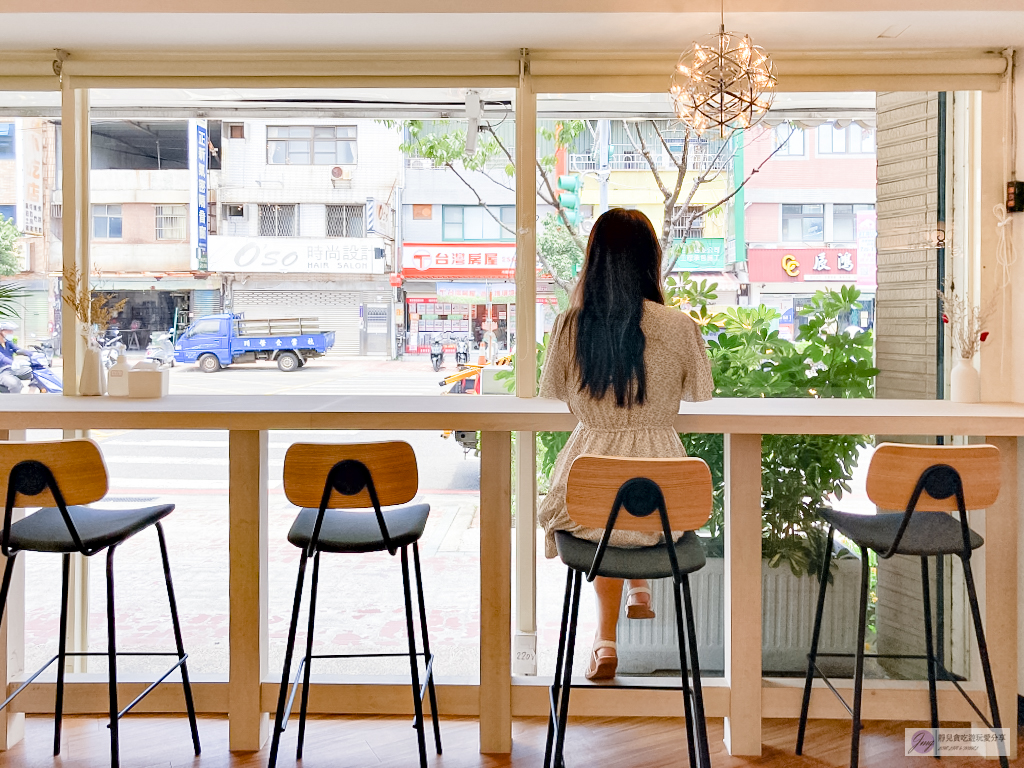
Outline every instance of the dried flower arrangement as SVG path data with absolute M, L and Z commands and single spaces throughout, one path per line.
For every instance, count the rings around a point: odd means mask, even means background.
M 63 299 L 74 311 L 77 318 L 82 325 L 82 335 L 87 339 L 91 328 L 104 332 L 112 321 L 125 307 L 127 299 L 111 304 L 114 297 L 110 294 L 91 292 L 88 279 L 83 279 L 83 275 L 77 266 L 72 266 L 64 271 Z
M 983 311 L 980 307 L 968 305 L 967 301 L 956 293 L 951 282 L 944 290 L 936 291 L 941 304 L 943 323 L 949 325 L 953 346 L 961 357 L 968 360 L 972 359 L 989 336 L 989 332 L 983 329 L 991 315 L 991 304 Z

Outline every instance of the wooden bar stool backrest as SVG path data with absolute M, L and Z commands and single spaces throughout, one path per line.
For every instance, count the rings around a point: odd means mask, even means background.
M 14 494 L 13 507 L 56 507 L 60 505 L 46 481 L 45 472 L 38 474 L 32 470 L 42 465 L 51 473 L 65 505 L 84 505 L 98 501 L 106 495 L 108 488 L 108 477 L 104 461 L 96 443 L 89 439 L 72 439 L 52 442 L 0 442 L 0 491 L 6 501 L 11 489 L 11 474 L 18 466 L 21 481 Z
M 663 497 L 671 531 L 698 530 L 708 521 L 712 510 L 712 478 L 707 464 L 699 458 L 634 458 L 582 455 L 573 462 L 568 476 L 566 501 L 569 517 L 579 525 L 590 528 L 604 529 L 624 483 L 643 477 L 657 485 Z M 656 533 L 663 533 L 663 523 L 656 509 L 639 517 L 629 514 L 619 514 L 615 521 L 614 529 Z M 624 493 L 621 504 L 629 512 L 629 495 Z
M 297 506 L 319 508 L 324 498 L 329 475 L 340 463 L 353 462 L 363 465 L 369 473 L 380 506 L 390 506 L 408 503 L 415 497 L 418 489 L 418 473 L 415 454 L 411 446 L 402 440 L 372 443 L 350 444 L 299 443 L 291 445 L 286 454 L 284 465 L 284 490 L 289 501 Z M 374 508 L 368 487 L 346 487 L 335 484 L 324 508 Z M 350 495 L 344 491 L 357 491 Z
M 5 503 L 2 534 L 0 532 L 0 551 L 6 556 L 11 556 L 10 537 L 14 507 L 55 507 L 59 509 L 70 536 L 78 551 L 87 556 L 95 553 L 85 547 L 68 510 L 69 506 L 90 504 L 104 498 L 108 489 L 108 474 L 97 444 L 87 438 L 48 442 L 0 442 L 0 492 Z
M 943 446 L 882 443 L 876 448 L 868 470 L 866 488 L 869 499 L 881 509 L 899 511 L 907 509 L 922 476 L 929 468 L 943 466 L 952 468 L 960 476 L 966 511 L 989 508 L 998 498 L 1000 490 L 1000 464 L 998 448 L 991 445 Z M 958 510 L 958 501 L 955 492 L 940 500 L 929 494 L 925 484 L 913 511 L 932 512 L 952 512 Z

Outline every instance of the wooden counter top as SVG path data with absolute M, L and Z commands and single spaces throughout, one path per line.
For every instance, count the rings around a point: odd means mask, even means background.
M 539 398 L 527 399 L 499 396 L 440 396 L 176 395 L 154 400 L 44 396 L 0 397 L 0 429 L 38 429 L 42 428 L 167 429 L 467 429 L 496 431 L 572 429 L 577 422 L 562 402 Z M 676 426 L 680 432 L 718 432 L 736 434 L 948 434 L 1010 436 L 1024 435 L 1024 404 L 1006 403 L 961 404 L 942 401 L 807 399 L 718 399 L 702 403 L 682 403 Z

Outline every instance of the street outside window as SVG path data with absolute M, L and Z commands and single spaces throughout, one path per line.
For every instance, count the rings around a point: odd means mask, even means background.
M 857 241 L 857 213 L 863 211 L 870 211 L 874 209 L 874 205 L 866 204 L 833 204 L 833 233 L 831 241 L 853 243 Z

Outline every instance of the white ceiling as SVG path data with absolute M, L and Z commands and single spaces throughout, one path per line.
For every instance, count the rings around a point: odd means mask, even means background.
M 513 51 L 519 48 L 566 50 L 679 50 L 696 37 L 718 30 L 717 13 L 369 13 L 347 14 L 176 13 L 0 13 L 0 49 L 9 51 L 90 50 L 200 50 L 211 53 L 243 49 L 353 51 L 438 50 L 450 52 Z M 1024 47 L 1024 0 L 1015 0 L 1012 11 L 892 11 L 808 13 L 727 13 L 726 24 L 731 29 L 751 33 L 756 42 L 772 50 L 875 50 Z M 888 30 L 898 38 L 880 38 Z

